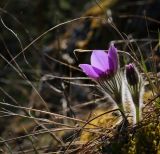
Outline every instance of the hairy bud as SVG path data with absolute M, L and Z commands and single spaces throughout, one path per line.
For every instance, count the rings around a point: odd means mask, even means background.
M 138 84 L 139 81 L 138 72 L 137 72 L 135 67 L 134 64 L 130 63 L 131 64 L 126 65 L 126 77 L 129 85 L 133 85 L 131 86 Z

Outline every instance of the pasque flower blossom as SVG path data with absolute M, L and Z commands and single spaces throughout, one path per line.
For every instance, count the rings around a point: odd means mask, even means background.
M 109 78 L 116 74 L 116 73 L 118 69 L 118 59 L 117 50 L 112 43 L 109 48 L 108 53 L 104 50 L 93 50 L 91 57 L 91 65 L 89 64 L 80 64 L 79 66 L 83 71 L 85 74 L 91 78 L 96 79 L 102 78 L 104 77 Z
M 108 52 L 104 50 L 93 50 L 90 61 L 91 61 L 91 64 L 80 64 L 79 66 L 83 71 L 86 75 L 95 80 L 98 84 L 100 89 L 108 96 L 111 96 L 108 98 L 112 99 L 112 100 L 114 104 L 116 103 L 122 113 L 124 110 L 123 111 L 122 96 L 122 74 L 120 69 L 119 68 L 119 62 L 118 57 L 117 48 L 114 47 L 114 44 L 111 44 L 108 50 Z

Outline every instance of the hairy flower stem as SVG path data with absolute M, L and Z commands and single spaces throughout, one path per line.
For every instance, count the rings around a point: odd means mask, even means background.
M 140 110 L 139 106 L 136 106 L 135 104 L 136 114 L 136 122 L 138 123 L 140 120 L 141 119 Z
M 124 111 L 123 104 L 122 103 L 116 105 L 119 107 L 119 108 L 122 114 L 123 113 L 124 115 Z
M 118 72 L 117 73 L 113 78 L 112 81 L 114 85 L 115 89 L 114 93 L 115 91 L 115 101 L 117 104 L 117 105 L 122 112 L 124 113 L 124 111 L 122 99 L 122 81 L 121 72 L 120 71 Z
M 121 78 L 120 73 L 117 73 L 115 76 L 110 79 L 108 79 L 102 78 L 98 80 L 98 83 L 102 89 L 102 91 L 103 91 L 109 95 L 114 101 L 117 105 L 118 107 L 121 111 L 122 112 L 124 113 L 124 110 L 122 100 L 122 82 Z
M 136 85 L 131 86 L 130 88 L 133 100 L 135 108 L 136 113 L 135 111 L 136 123 L 138 123 L 140 121 L 141 117 L 140 112 L 141 114 L 140 109 L 140 89 L 137 87 L 139 87 L 137 83 Z

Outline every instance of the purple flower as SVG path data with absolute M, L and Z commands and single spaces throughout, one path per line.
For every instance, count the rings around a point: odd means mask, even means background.
M 130 85 L 135 85 L 139 82 L 138 73 L 136 70 L 136 69 L 134 65 L 135 64 L 129 63 L 131 64 L 126 65 L 126 77 L 129 84 Z
M 79 66 L 83 71 L 86 75 L 94 79 L 97 79 L 105 77 L 109 78 L 110 77 L 116 74 L 116 73 L 118 69 L 118 59 L 117 50 L 114 46 L 113 44 L 109 47 L 108 53 L 104 50 L 93 50 L 91 57 L 91 65 L 89 64 L 80 64 Z

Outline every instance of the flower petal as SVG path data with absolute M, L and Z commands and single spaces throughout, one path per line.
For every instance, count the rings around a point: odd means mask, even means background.
M 108 57 L 110 57 L 111 58 L 113 62 L 113 66 L 114 72 L 116 72 L 118 68 L 118 59 L 117 48 L 114 47 L 114 44 L 111 44 L 109 49 L 108 52 Z
M 108 57 L 109 68 L 108 71 L 109 74 L 112 74 L 116 72 L 115 69 L 114 62 L 112 58 L 110 57 Z
M 95 70 L 91 65 L 87 64 L 80 64 L 79 66 L 83 71 L 86 75 L 92 78 L 96 78 L 95 79 L 99 77 L 99 73 L 98 75 L 97 71 L 95 71 Z
M 108 57 L 108 54 L 103 50 L 93 50 L 91 57 L 91 65 L 100 70 L 104 72 L 108 69 L 109 65 L 108 64 L 108 59 L 107 61 Z

